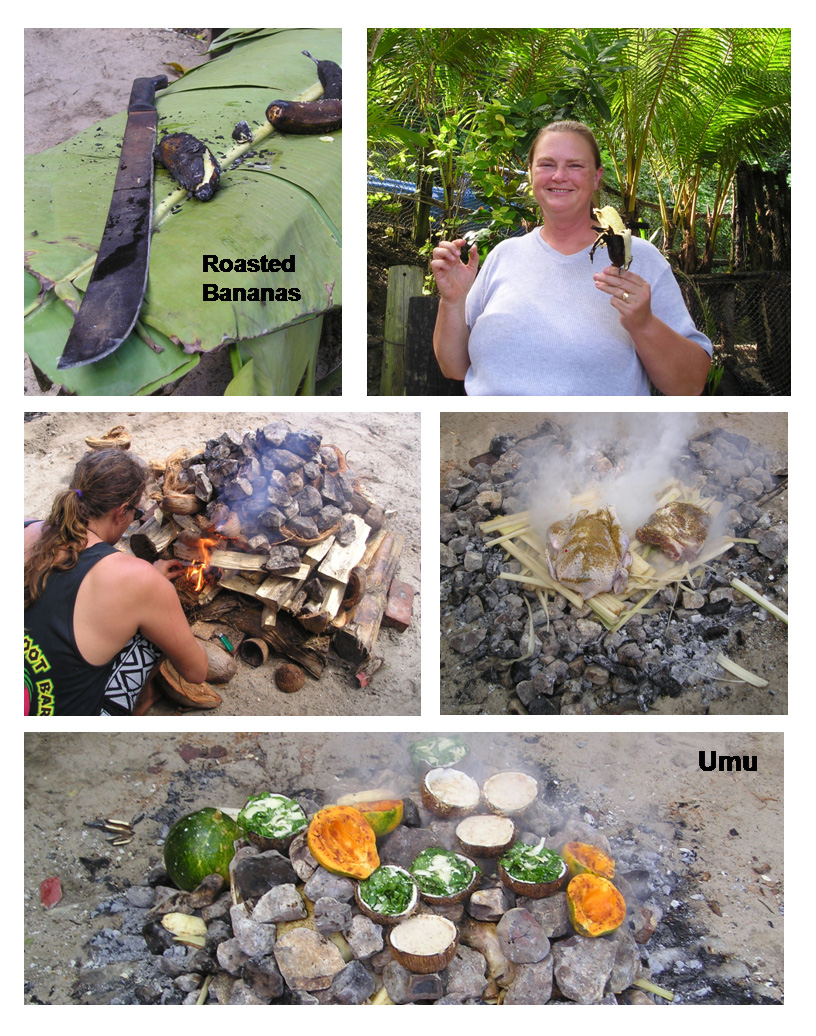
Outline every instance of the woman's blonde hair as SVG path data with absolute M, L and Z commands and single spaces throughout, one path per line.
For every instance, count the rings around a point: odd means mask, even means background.
M 124 451 L 116 449 L 89 452 L 77 463 L 69 488 L 58 492 L 41 536 L 32 549 L 24 566 L 25 608 L 40 598 L 51 571 L 68 571 L 76 565 L 79 554 L 87 544 L 88 522 L 101 517 L 123 504 L 138 506 L 148 481 L 148 470 L 138 458 Z
M 531 171 L 536 147 L 545 134 L 552 132 L 571 133 L 579 135 L 589 146 L 594 159 L 596 170 L 601 168 L 602 164 L 599 146 L 592 130 L 584 123 L 572 120 L 561 120 L 549 124 L 540 129 L 533 141 L 529 150 L 527 163 L 529 172 Z M 600 207 L 600 190 L 595 190 L 590 203 L 590 216 L 592 217 L 594 208 Z M 532 177 L 530 173 L 530 189 L 532 192 Z
M 582 137 L 589 146 L 592 152 L 596 169 L 600 168 L 602 164 L 600 150 L 596 139 L 590 127 L 580 121 L 566 120 L 561 120 L 549 124 L 540 129 L 533 141 L 528 154 L 527 166 L 531 168 L 536 147 L 543 136 L 549 132 L 567 132 L 574 133 Z

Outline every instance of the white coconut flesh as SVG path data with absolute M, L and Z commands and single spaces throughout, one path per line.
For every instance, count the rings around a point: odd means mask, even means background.
M 538 785 L 536 780 L 527 774 L 516 772 L 502 772 L 490 777 L 483 786 L 483 794 L 486 802 L 494 809 L 503 813 L 512 813 L 521 812 L 534 802 L 538 793 Z
M 402 922 L 394 928 L 390 936 L 391 945 L 396 951 L 417 956 L 431 956 L 442 953 L 449 948 L 456 937 L 456 926 L 448 919 L 441 916 L 429 914 L 422 914 Z
M 434 798 L 450 807 L 475 809 L 478 805 L 480 794 L 478 784 L 466 774 L 458 770 L 446 768 L 438 768 L 429 771 L 425 778 L 426 787 Z
M 456 835 L 465 845 L 489 848 L 506 845 L 513 839 L 515 828 L 513 822 L 505 817 L 490 815 L 475 815 L 467 818 L 459 823 L 456 828 Z

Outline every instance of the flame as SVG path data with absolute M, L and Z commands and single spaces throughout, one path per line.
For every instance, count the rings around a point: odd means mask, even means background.
M 197 544 L 202 556 L 201 560 L 193 563 L 189 566 L 186 576 L 188 585 L 192 591 L 198 595 L 205 586 L 205 574 L 209 566 L 213 549 L 219 541 L 215 539 L 202 537 Z

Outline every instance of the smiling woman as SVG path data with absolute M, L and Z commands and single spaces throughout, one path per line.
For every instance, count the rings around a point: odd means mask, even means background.
M 591 264 L 599 230 L 593 223 L 593 200 L 604 176 L 599 149 L 591 130 L 581 123 L 565 121 L 544 126 L 532 144 L 528 164 L 532 191 L 543 216 L 543 224 L 525 237 L 505 240 L 488 257 L 477 281 L 478 253 L 473 245 L 466 264 L 459 259 L 464 240 L 442 241 L 434 250 L 431 266 L 441 295 L 433 344 L 441 369 L 447 377 L 463 379 L 469 395 L 649 395 L 650 383 L 666 395 L 699 394 L 704 386 L 712 350 L 710 341 L 694 327 L 667 261 L 654 246 L 639 238 L 632 239 L 631 264 L 637 272 L 609 265 L 593 273 Z

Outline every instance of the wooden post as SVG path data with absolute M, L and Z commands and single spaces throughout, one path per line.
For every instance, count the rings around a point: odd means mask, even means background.
M 441 373 L 433 348 L 433 336 L 439 301 L 436 296 L 415 296 L 409 300 L 404 364 L 405 368 L 404 376 L 405 394 L 410 395 L 464 395 L 464 382 L 447 378 Z
M 423 268 L 404 265 L 389 268 L 380 391 L 381 395 L 404 395 L 404 354 L 408 309 L 408 301 L 412 296 L 421 294 L 423 278 Z

